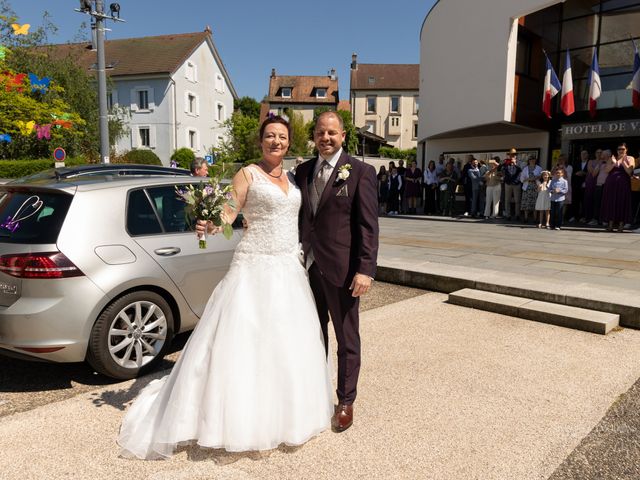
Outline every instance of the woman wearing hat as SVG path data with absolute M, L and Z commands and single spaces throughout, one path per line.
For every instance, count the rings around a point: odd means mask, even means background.
M 498 171 L 499 161 L 498 163 L 499 157 L 494 157 L 494 159 L 489 160 L 488 164 L 489 170 L 484 174 L 484 178 L 486 186 L 486 197 L 484 215 L 485 219 L 491 218 L 495 218 L 498 214 L 500 202 L 501 186 L 501 182 L 502 174 Z

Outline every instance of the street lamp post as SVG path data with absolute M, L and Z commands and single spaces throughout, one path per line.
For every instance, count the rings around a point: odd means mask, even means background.
M 95 0 L 95 9 L 92 9 L 92 0 L 80 0 L 80 8 L 74 10 L 92 16 L 95 21 L 96 31 L 97 67 L 99 110 L 100 153 L 101 163 L 109 163 L 109 152 L 110 148 L 109 141 L 108 115 L 107 100 L 105 49 L 104 41 L 105 23 L 106 18 L 115 21 L 125 21 L 119 18 L 120 5 L 114 2 L 110 6 L 111 15 L 104 14 L 104 4 L 103 0 Z M 118 17 L 114 16 L 116 13 Z

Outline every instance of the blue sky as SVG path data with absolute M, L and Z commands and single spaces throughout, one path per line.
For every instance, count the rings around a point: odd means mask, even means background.
M 435 0 L 351 0 L 315 2 L 306 0 L 239 0 L 231 1 L 209 0 L 115 0 L 121 5 L 121 16 L 127 23 L 109 23 L 108 38 L 124 38 L 201 31 L 209 24 L 213 31 L 213 38 L 239 95 L 255 97 L 259 102 L 267 92 L 269 76 L 272 68 L 282 75 L 325 75 L 333 67 L 337 69 L 341 99 L 348 99 L 349 81 L 349 67 L 352 53 L 356 52 L 360 63 L 419 63 L 419 35 L 422 22 Z M 43 11 L 48 11 L 59 31 L 53 42 L 64 43 L 75 38 L 83 21 L 88 21 L 89 17 L 74 11 L 79 5 L 78 0 L 7 0 L 19 18 L 18 22 L 40 25 Z M 104 0 L 107 6 L 114 0 Z

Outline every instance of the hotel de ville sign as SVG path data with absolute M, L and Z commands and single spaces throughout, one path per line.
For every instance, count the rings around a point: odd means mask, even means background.
M 625 120 L 591 123 L 567 124 L 562 125 L 562 140 L 567 140 L 589 138 L 624 137 L 640 136 L 640 119 Z

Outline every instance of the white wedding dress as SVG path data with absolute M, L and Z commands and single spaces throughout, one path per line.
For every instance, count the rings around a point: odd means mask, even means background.
M 301 200 L 300 192 L 290 178 L 288 194 L 269 181 L 259 167 L 248 167 L 252 177 L 243 211 L 249 226 L 235 252 L 229 271 L 213 292 L 201 318 L 171 373 L 163 378 L 152 382 L 140 393 L 123 420 L 118 441 L 123 456 L 149 459 L 170 457 L 177 446 L 190 444 L 233 451 L 268 450 L 281 444 L 300 445 L 327 428 L 333 411 L 332 388 L 320 327 L 306 272 L 299 259 L 298 216 Z

